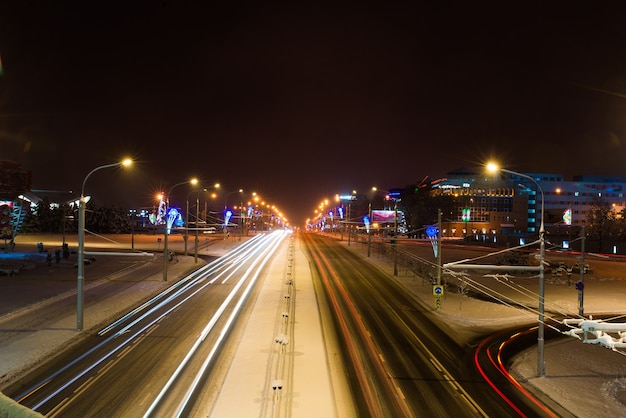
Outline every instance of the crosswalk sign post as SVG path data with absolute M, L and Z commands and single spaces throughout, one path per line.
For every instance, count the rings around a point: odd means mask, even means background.
M 435 297 L 435 309 L 440 309 L 441 307 L 441 299 L 444 293 L 444 289 L 442 285 L 434 285 L 433 288 L 433 294 Z

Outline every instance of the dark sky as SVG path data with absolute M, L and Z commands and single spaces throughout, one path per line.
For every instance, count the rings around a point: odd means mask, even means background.
M 75 190 L 78 194 L 84 177 L 93 168 L 131 156 L 137 161 L 132 170 L 105 170 L 91 176 L 85 190 L 99 203 L 138 207 L 151 206 L 154 193 L 193 176 L 222 183 L 225 190 L 256 191 L 281 208 L 292 224 L 299 226 L 324 197 L 353 190 L 366 191 L 374 185 L 385 190 L 419 182 L 425 176 L 438 178 L 459 167 L 477 168 L 492 156 L 516 171 L 579 174 L 626 175 L 626 53 L 626 30 L 622 10 L 576 2 L 557 2 L 548 8 L 539 3 L 494 3 L 481 9 L 478 2 L 432 4 L 381 2 L 339 6 L 320 2 L 248 5 L 238 2 L 155 1 L 57 2 L 19 0 L 0 4 L 0 50 L 4 72 L 0 80 L 0 159 L 11 160 L 33 172 L 33 189 Z M 187 193 L 182 185 L 174 193 L 182 206 Z

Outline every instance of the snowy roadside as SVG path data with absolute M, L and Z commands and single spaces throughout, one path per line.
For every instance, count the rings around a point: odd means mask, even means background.
M 543 393 L 577 417 L 622 416 L 626 413 L 626 354 L 613 351 L 598 345 L 586 344 L 572 337 L 545 342 L 544 355 L 547 374 L 543 377 L 536 377 L 537 359 L 536 345 L 515 357 L 509 371 L 521 383 Z M 515 286 L 508 286 L 486 278 L 481 279 L 512 298 L 528 305 L 530 310 L 507 306 L 470 297 L 451 291 L 446 293 L 439 311 L 434 311 L 434 298 L 430 283 L 400 269 L 398 280 L 427 306 L 433 306 L 433 313 L 444 319 L 456 341 L 463 344 L 475 337 L 507 327 L 537 324 L 537 280 L 530 278 L 514 279 Z M 619 266 L 610 272 L 598 271 L 587 278 L 585 290 L 585 315 L 607 315 L 626 315 L 626 275 Z M 575 317 L 578 311 L 578 292 L 564 280 L 552 280 L 548 277 L 545 288 L 546 319 L 551 311 Z M 371 256 L 366 259 L 393 274 L 392 262 L 381 257 Z M 528 289 L 528 294 L 520 296 L 518 286 Z M 353 245 L 352 250 L 365 256 L 363 249 Z

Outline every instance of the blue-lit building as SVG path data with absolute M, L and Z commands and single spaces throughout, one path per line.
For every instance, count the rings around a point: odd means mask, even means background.
M 492 241 L 508 237 L 537 236 L 541 222 L 541 212 L 542 190 L 544 199 L 544 224 L 548 232 L 558 236 L 577 234 L 581 226 L 585 224 L 595 202 L 599 199 L 607 204 L 617 215 L 625 208 L 626 202 L 624 191 L 626 187 L 626 177 L 594 176 L 576 176 L 569 180 L 558 174 L 542 173 L 523 173 L 536 181 L 540 188 L 532 181 L 524 177 L 508 173 L 493 175 L 465 169 L 449 172 L 447 177 L 433 186 L 431 193 L 431 197 L 441 197 L 446 206 L 442 208 L 443 215 L 442 230 L 443 237 L 458 238 L 466 237 L 483 241 Z

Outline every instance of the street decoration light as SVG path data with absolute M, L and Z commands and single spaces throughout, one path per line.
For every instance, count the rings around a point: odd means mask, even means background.
M 233 212 L 228 210 L 228 203 L 227 205 L 228 196 L 238 193 L 243 193 L 243 189 L 241 187 L 240 189 L 229 192 L 224 195 L 224 217 L 223 234 L 224 240 L 226 240 L 228 231 L 228 224 L 233 214 Z
M 81 332 L 83 328 L 84 300 L 84 261 L 85 221 L 86 199 L 84 194 L 85 190 L 85 186 L 88 179 L 95 172 L 103 169 L 124 166 L 128 166 L 132 164 L 132 159 L 126 159 L 121 162 L 99 166 L 90 171 L 85 177 L 82 183 L 80 199 L 79 198 L 78 229 L 78 235 L 77 286 L 77 330 Z
M 192 178 L 192 179 L 175 184 L 169 188 L 165 196 L 166 208 L 165 206 L 166 217 L 165 215 L 164 247 L 164 251 L 163 256 L 164 260 L 163 265 L 163 281 L 167 281 L 167 268 L 169 259 L 168 240 L 168 236 L 170 231 L 171 225 L 172 220 L 170 220 L 169 211 L 169 198 L 174 188 L 178 186 L 186 184 L 197 185 L 198 181 L 197 178 Z
M 544 351 L 544 294 L 545 290 L 544 275 L 545 249 L 544 207 L 545 206 L 544 193 L 538 182 L 530 176 L 500 167 L 494 163 L 488 163 L 487 170 L 492 173 L 503 172 L 518 176 L 529 180 L 536 185 L 541 194 L 541 210 L 540 214 L 541 218 L 539 233 L 540 248 L 539 273 L 539 308 L 538 329 L 538 353 L 537 376 L 542 378 L 545 374 Z

